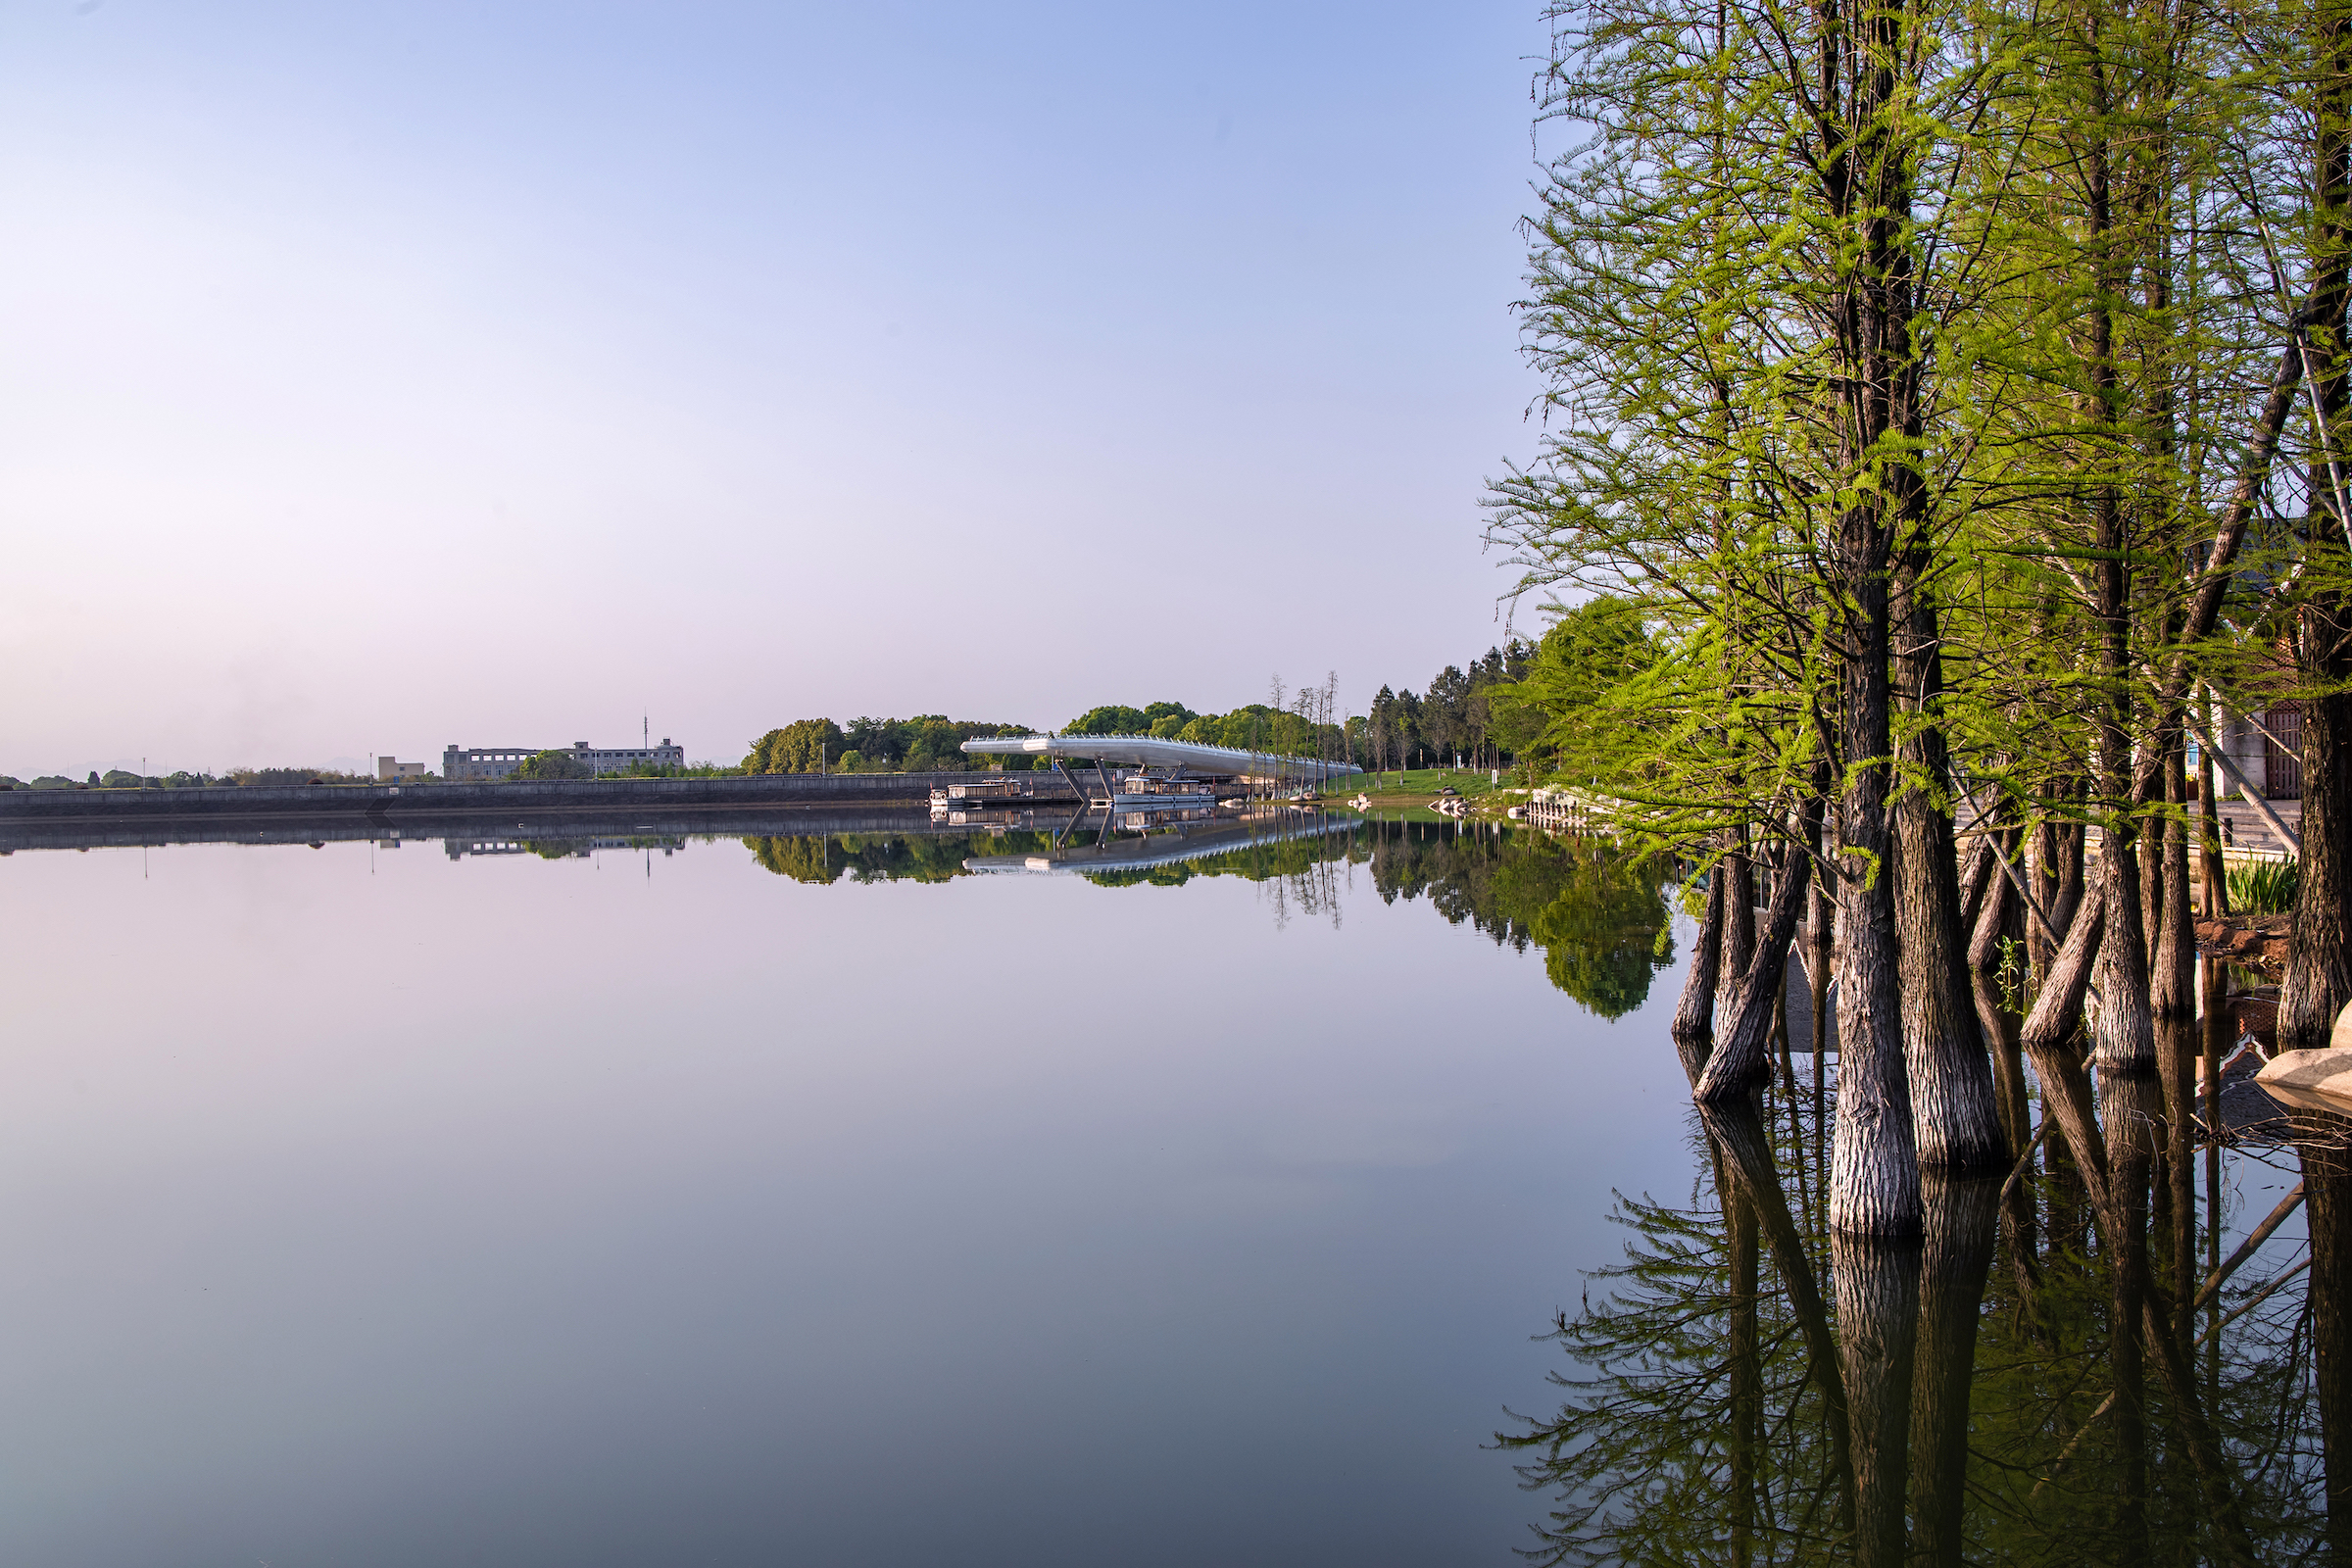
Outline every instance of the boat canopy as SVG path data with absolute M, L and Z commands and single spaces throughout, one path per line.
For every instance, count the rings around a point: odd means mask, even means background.
M 1102 735 L 1056 736 L 976 738 L 962 743 L 962 752 L 977 756 L 1020 756 L 1084 759 L 1121 765 L 1165 767 L 1205 776 L 1247 776 L 1298 782 L 1321 782 L 1362 772 L 1360 768 L 1348 763 L 1256 752 L 1144 735 Z

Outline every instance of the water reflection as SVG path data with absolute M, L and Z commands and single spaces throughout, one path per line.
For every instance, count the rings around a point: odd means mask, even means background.
M 742 842 L 767 870 L 805 882 L 944 880 L 962 874 L 1071 873 L 1101 887 L 1180 886 L 1196 877 L 1233 876 L 1261 884 L 1277 926 L 1297 914 L 1338 920 L 1340 879 L 1362 866 L 1385 903 L 1425 899 L 1449 924 L 1468 924 L 1516 952 L 1541 949 L 1551 983 L 1604 1020 L 1622 1017 L 1644 1004 L 1653 979 L 1675 959 L 1664 867 L 1596 839 L 1560 838 L 1541 831 L 1481 824 L 1394 823 L 1315 811 L 1268 810 L 1236 815 L 1192 813 L 1105 826 L 1101 811 L 1034 827 L 931 825 L 883 834 L 748 835 Z
M 1372 829 L 1372 865 L 1379 892 L 1389 902 L 1425 896 L 1449 923 L 1469 923 L 1517 952 L 1540 947 L 1552 983 L 1602 1018 L 1620 1018 L 1645 1002 L 1652 979 L 1674 961 L 1663 864 L 1634 858 L 1602 839 L 1555 839 L 1546 833 L 1478 825 L 1381 824 Z
M 1927 1240 L 1894 1244 L 1831 1235 L 1822 1220 L 1819 1153 L 1833 1125 L 1835 1096 L 1780 1076 L 1750 1103 L 1694 1112 L 1700 1183 L 1687 1205 L 1619 1200 L 1617 1217 L 1631 1236 L 1624 1262 L 1592 1276 L 1580 1311 L 1560 1314 L 1549 1336 L 1567 1355 L 1560 1410 L 1497 1436 L 1529 1486 L 1556 1499 L 1533 1560 L 1548 1563 L 1646 1561 L 2084 1562 L 2348 1560 L 2352 1505 L 2330 1506 L 2352 1464 L 2352 1392 L 2345 1313 L 2352 1263 L 2352 1120 L 2290 1108 L 2286 1144 L 2210 1145 L 2186 1115 L 2186 1097 L 2152 1074 L 2095 1084 L 2070 1060 L 2036 1064 L 2050 1114 L 2078 1105 L 2091 1120 L 2052 1131 L 2008 1179 L 1929 1183 Z M 2211 1182 L 2291 1160 L 2302 1174 L 2310 1253 L 2282 1224 L 2264 1239 L 2252 1213 L 2224 1217 L 2218 1186 L 2196 1202 L 2198 1144 Z

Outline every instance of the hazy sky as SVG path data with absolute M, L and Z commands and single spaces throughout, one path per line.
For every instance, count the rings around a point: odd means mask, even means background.
M 0 770 L 21 776 L 147 757 L 155 768 L 438 755 L 443 744 L 618 744 L 651 722 L 697 757 L 736 758 L 751 735 L 799 716 L 932 712 L 1054 726 L 1099 702 L 1173 699 L 1219 710 L 1336 668 L 1351 711 L 1383 681 L 1416 683 L 1496 641 L 1506 571 L 1479 546 L 1481 483 L 1534 442 L 1510 305 L 1521 277 L 1537 4 L 931 5 L 271 4 L 8 0 L 0 16 Z

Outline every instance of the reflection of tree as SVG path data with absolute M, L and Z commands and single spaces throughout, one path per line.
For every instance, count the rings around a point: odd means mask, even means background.
M 1667 908 L 1655 875 L 1639 869 L 1631 859 L 1594 843 L 1568 846 L 1564 856 L 1570 870 L 1565 885 L 1532 921 L 1533 938 L 1544 949 L 1547 974 L 1555 985 L 1603 1018 L 1615 1019 L 1645 1002 L 1653 975 L 1672 961 L 1672 940 L 1667 934 Z
M 1673 962 L 1667 909 L 1654 864 L 1638 861 L 1600 841 L 1559 840 L 1528 830 L 1383 823 L 1371 829 L 1374 882 L 1385 902 L 1425 897 L 1449 923 L 1467 923 L 1519 952 L 1535 944 L 1544 950 L 1547 974 L 1555 985 L 1605 1019 L 1621 1016 L 1645 1001 L 1653 975 Z
M 1581 1312 L 1560 1317 L 1551 1334 L 1577 1365 L 1557 1378 L 1568 1397 L 1557 1415 L 1502 1437 L 1528 1485 L 1557 1498 L 1533 1556 L 1538 1562 L 1992 1562 L 2033 1564 L 2346 1560 L 2330 1532 L 2327 1468 L 2352 1474 L 2352 1393 L 2340 1273 L 2350 1278 L 2352 1201 L 2323 1184 L 2321 1159 L 2298 1124 L 2316 1246 L 2306 1302 L 2289 1246 L 2276 1241 L 2194 1316 L 2174 1297 L 2172 1251 L 2181 1229 L 2164 1087 L 2150 1076 L 2091 1086 L 2072 1061 L 2049 1061 L 2043 1110 L 2068 1102 L 2089 1116 L 2090 1145 L 2041 1151 L 2005 1193 L 2003 1179 L 1928 1183 L 1925 1243 L 1855 1242 L 1827 1234 L 1816 1206 L 1784 1194 L 1800 1138 L 1816 1148 L 1835 1107 L 1779 1080 L 1763 1103 L 1696 1107 L 1704 1152 L 1698 1187 L 1686 1206 L 1620 1199 L 1616 1217 L 1632 1233 L 1625 1262 L 1592 1277 Z M 2050 1215 L 2054 1198 L 2086 1216 L 2078 1231 Z
M 828 884 L 846 875 L 856 882 L 908 881 L 939 882 L 966 874 L 963 861 L 972 857 L 1039 852 L 1051 845 L 1048 835 L 1018 830 L 1000 833 L 745 837 L 744 842 L 758 863 L 773 873 L 808 883 Z

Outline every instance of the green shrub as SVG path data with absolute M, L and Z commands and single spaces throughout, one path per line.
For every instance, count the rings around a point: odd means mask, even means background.
M 2299 885 L 2299 860 L 2291 859 L 2243 863 L 2230 868 L 2228 874 L 2228 891 L 2230 906 L 2235 912 L 2251 914 L 2274 914 L 2289 912 L 2293 908 Z

